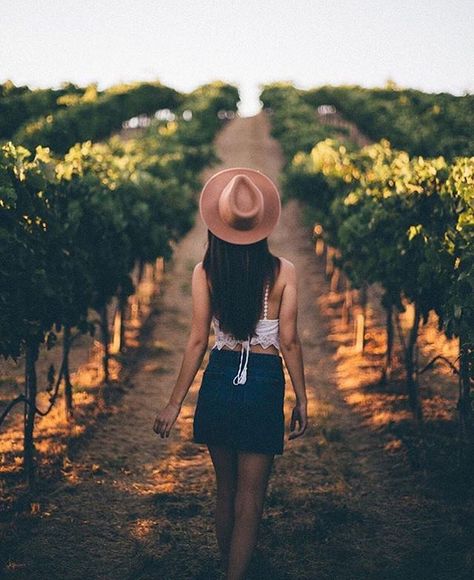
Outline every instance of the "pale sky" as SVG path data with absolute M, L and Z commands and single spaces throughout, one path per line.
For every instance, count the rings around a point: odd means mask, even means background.
M 12 1 L 0 0 L 2 15 L 0 30 L 0 82 L 10 79 L 16 84 L 27 84 L 32 87 L 56 87 L 63 81 L 71 81 L 82 85 L 96 81 L 101 89 L 121 81 L 157 80 L 178 90 L 189 91 L 204 83 L 219 79 L 238 85 L 242 100 L 240 111 L 242 115 L 254 114 L 259 108 L 258 97 L 260 84 L 276 81 L 291 81 L 301 88 L 309 88 L 323 84 L 358 84 L 368 87 L 383 86 L 389 77 L 401 86 L 433 92 L 447 91 L 455 94 L 474 93 L 474 4 L 471 0 L 281 0 L 167 0 L 18 0 Z

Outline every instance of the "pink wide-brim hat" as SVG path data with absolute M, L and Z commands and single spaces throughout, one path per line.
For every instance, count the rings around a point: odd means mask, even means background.
M 233 167 L 217 172 L 206 181 L 201 192 L 199 201 L 200 215 L 210 231 L 219 238 L 234 244 L 250 244 L 261 240 L 269 235 L 278 223 L 281 213 L 281 203 L 280 194 L 276 185 L 268 176 L 258 170 L 242 167 Z

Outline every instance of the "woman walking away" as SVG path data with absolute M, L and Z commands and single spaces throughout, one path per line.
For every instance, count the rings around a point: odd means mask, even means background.
M 282 454 L 284 450 L 285 417 L 284 412 L 285 378 L 280 350 L 290 375 L 296 398 L 290 421 L 289 440 L 301 436 L 307 428 L 307 403 L 302 350 L 297 328 L 297 284 L 295 268 L 290 260 L 275 256 L 269 250 L 267 237 L 280 220 L 281 202 L 277 187 L 265 174 L 253 169 L 237 167 L 217 172 L 204 185 L 200 198 L 200 214 L 208 228 L 208 244 L 203 260 L 195 266 L 192 277 L 192 326 L 179 374 L 167 406 L 158 412 L 153 428 L 162 438 L 168 436 L 207 350 L 211 321 L 216 339 L 203 375 L 194 415 L 193 442 L 206 444 L 215 470 L 217 491 L 215 517 L 217 541 L 227 572 L 227 580 L 244 579 L 255 547 L 269 478 L 275 454 Z

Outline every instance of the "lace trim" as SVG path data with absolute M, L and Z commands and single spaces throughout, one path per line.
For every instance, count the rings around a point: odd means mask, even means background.
M 266 349 L 273 345 L 278 349 L 280 348 L 279 340 L 272 338 L 267 339 L 264 337 L 259 338 L 255 337 L 250 341 L 250 345 L 254 345 L 259 344 L 265 349 Z M 224 346 L 228 346 L 233 349 L 239 344 L 245 341 L 240 341 L 230 338 L 221 338 L 216 340 L 212 348 L 216 348 L 220 351 Z

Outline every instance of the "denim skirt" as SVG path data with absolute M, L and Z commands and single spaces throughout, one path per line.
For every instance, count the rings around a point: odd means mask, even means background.
M 234 385 L 233 380 L 239 370 L 240 350 L 211 349 L 208 363 L 203 374 L 193 419 L 193 442 L 227 446 L 236 450 L 259 453 L 282 454 L 284 449 L 285 418 L 284 413 L 285 379 L 281 355 L 249 352 L 246 383 Z

